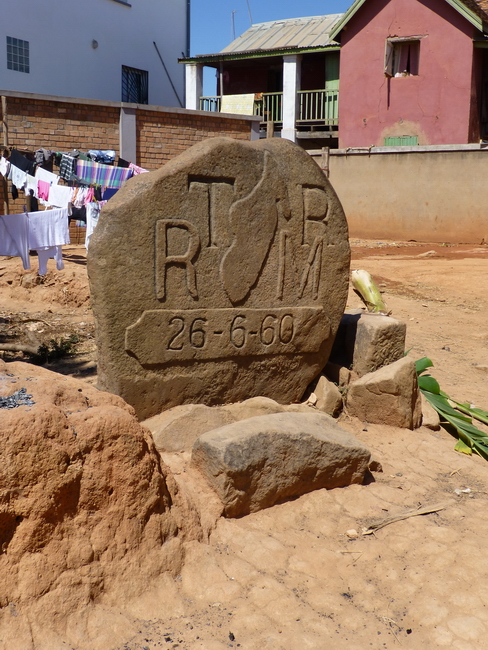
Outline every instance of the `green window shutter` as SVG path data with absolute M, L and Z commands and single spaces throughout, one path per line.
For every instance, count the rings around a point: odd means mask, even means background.
M 413 146 L 418 145 L 418 136 L 399 136 L 395 137 L 384 137 L 384 146 Z

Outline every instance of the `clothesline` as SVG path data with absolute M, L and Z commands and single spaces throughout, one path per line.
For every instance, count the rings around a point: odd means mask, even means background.
M 30 269 L 29 250 L 36 250 L 39 260 L 39 276 L 47 273 L 47 260 L 54 257 L 58 271 L 65 267 L 62 258 L 62 246 L 70 243 L 69 224 L 70 217 L 86 225 L 85 245 L 88 249 L 91 235 L 98 222 L 100 211 L 107 201 L 130 177 L 148 171 L 136 165 L 119 159 L 125 166 L 113 166 L 97 160 L 115 161 L 115 151 L 90 150 L 91 158 L 79 152 L 55 153 L 45 149 L 38 150 L 35 154 L 35 161 L 30 160 L 16 149 L 12 149 L 8 158 L 0 155 L 0 174 L 12 181 L 12 196 L 17 199 L 19 190 L 23 191 L 29 200 L 30 212 L 24 205 L 24 212 L 20 214 L 0 215 L 0 255 L 21 257 L 24 269 Z M 44 168 L 43 164 L 50 162 L 54 155 L 58 155 L 60 171 L 58 175 Z M 37 202 L 45 206 L 45 210 L 39 213 Z M 70 185 L 59 183 L 60 177 Z
M 9 158 L 0 157 L 0 173 L 12 181 L 12 193 L 14 199 L 18 197 L 18 190 L 23 190 L 27 196 L 33 196 L 46 206 L 59 207 L 68 207 L 72 202 L 76 208 L 96 200 L 107 200 L 132 176 L 148 171 L 132 163 L 128 163 L 128 167 L 116 167 L 91 160 L 79 160 L 68 154 L 61 154 L 59 176 L 45 169 L 40 165 L 36 165 L 13 148 Z M 69 186 L 59 184 L 60 177 L 69 182 Z M 100 156 L 106 152 L 99 151 Z

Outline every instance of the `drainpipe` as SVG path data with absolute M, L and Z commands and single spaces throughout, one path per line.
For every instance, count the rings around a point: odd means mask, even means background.
M 1 98 L 2 124 L 3 140 L 3 145 L 4 149 L 8 149 L 8 132 L 7 109 L 7 99 L 4 95 Z M 9 214 L 8 184 L 6 178 L 2 177 L 3 190 L 4 204 L 4 214 Z

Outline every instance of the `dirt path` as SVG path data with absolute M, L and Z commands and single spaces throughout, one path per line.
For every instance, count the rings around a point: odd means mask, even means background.
M 136 650 L 167 648 L 214 650 L 240 647 L 246 650 L 276 650 L 331 649 L 338 650 L 446 648 L 472 650 L 488 648 L 488 562 L 485 548 L 488 537 L 488 462 L 454 452 L 454 439 L 443 431 L 435 432 L 422 428 L 414 432 L 364 423 L 343 416 L 340 423 L 367 444 L 384 467 L 371 484 L 328 491 L 322 490 L 238 520 L 220 519 L 207 544 L 188 544 L 186 565 L 176 581 L 165 576 L 122 611 L 109 602 L 71 623 L 64 648 Z M 392 315 L 408 322 L 407 346 L 413 359 L 428 355 L 434 363 L 433 373 L 447 394 L 488 408 L 488 247 L 354 241 L 352 267 L 369 270 L 380 285 Z M 23 287 L 19 279 L 25 275 L 18 260 L 0 259 L 0 340 L 28 341 L 29 330 L 40 339 L 78 334 L 82 342 L 82 353 L 50 368 L 95 380 L 93 323 L 89 309 L 83 248 L 69 248 L 65 272 L 51 272 L 53 283 Z M 443 504 L 446 508 L 436 513 L 411 518 L 386 526 L 372 535 L 349 538 L 345 531 L 361 530 L 375 520 L 429 504 Z M 348 307 L 359 307 L 359 299 L 351 291 Z M 453 490 L 468 490 L 459 496 Z

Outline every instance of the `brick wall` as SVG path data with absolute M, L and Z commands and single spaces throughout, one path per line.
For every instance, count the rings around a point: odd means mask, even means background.
M 166 162 L 194 144 L 208 137 L 227 136 L 243 140 L 250 140 L 254 119 L 246 117 L 239 118 L 223 115 L 152 106 L 131 105 L 93 100 L 59 98 L 0 90 L 0 94 L 6 97 L 7 106 L 6 117 L 8 129 L 8 145 L 22 151 L 35 151 L 40 148 L 58 151 L 101 149 L 114 149 L 118 157 L 120 150 L 120 135 L 119 131 L 120 111 L 122 106 L 136 109 L 137 160 L 131 161 L 150 170 L 157 169 Z M 21 191 L 17 200 L 9 199 L 9 213 L 22 212 L 25 199 Z M 0 182 L 0 214 L 4 213 L 2 186 Z M 3 142 L 3 133 L 0 121 L 0 142 Z M 4 117 L 0 109 L 0 120 Z M 8 185 L 10 193 L 11 184 L 9 180 Z
M 250 140 L 250 121 L 234 119 L 231 120 L 220 115 L 212 116 L 198 114 L 176 112 L 172 114 L 167 112 L 144 111 L 139 109 L 137 113 L 137 150 L 138 164 L 143 167 L 152 170 L 156 169 L 166 162 L 184 151 L 194 144 L 208 137 L 226 136 L 244 140 Z

